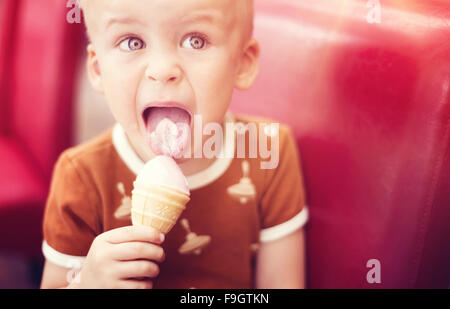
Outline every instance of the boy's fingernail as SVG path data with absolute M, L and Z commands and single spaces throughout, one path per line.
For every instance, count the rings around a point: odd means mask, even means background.
M 165 235 L 162 233 L 160 233 L 160 238 L 161 242 L 163 242 L 165 238 Z

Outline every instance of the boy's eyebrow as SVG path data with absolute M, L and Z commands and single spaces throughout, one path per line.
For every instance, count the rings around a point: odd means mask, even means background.
M 118 23 L 119 24 L 133 24 L 131 23 L 137 24 L 144 25 L 144 23 L 136 19 L 129 17 L 112 17 L 110 18 L 109 18 L 106 24 L 105 29 L 107 29 L 114 24 Z
M 211 23 L 215 22 L 217 20 L 221 21 L 221 15 L 214 12 L 199 12 L 201 13 L 196 13 L 188 15 L 180 19 L 180 23 L 190 23 L 200 21 L 205 21 Z
M 196 13 L 188 15 L 180 19 L 181 24 L 201 21 L 205 21 L 213 24 L 217 20 L 222 20 L 221 15 L 214 12 L 199 12 L 201 13 Z M 141 21 L 130 17 L 123 17 L 113 16 L 108 19 L 106 23 L 105 30 L 114 24 L 118 23 L 119 24 L 133 24 L 131 23 L 143 25 L 145 24 Z

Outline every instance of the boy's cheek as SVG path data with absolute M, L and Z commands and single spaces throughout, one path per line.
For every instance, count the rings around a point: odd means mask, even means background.
M 105 90 L 106 100 L 109 108 L 115 119 L 120 123 L 129 125 L 136 122 L 136 105 L 133 93 L 132 88 L 122 83 L 114 81 L 107 81 L 105 84 Z
M 134 89 L 136 89 L 135 81 L 132 77 L 136 75 L 133 71 L 128 68 L 117 65 L 113 65 L 109 63 L 105 63 L 105 66 L 103 67 L 102 76 L 104 88 L 109 100 L 115 101 L 124 102 L 128 104 L 135 103 L 131 102 L 133 98 Z
M 135 121 L 136 117 L 132 117 L 132 114 L 130 113 L 130 109 L 124 104 L 122 102 L 107 100 L 109 101 L 108 106 L 109 104 L 109 108 L 115 119 L 117 121 L 122 124 L 127 124 L 127 126 L 131 124 L 131 122 Z
M 198 110 L 200 114 L 204 117 L 205 121 L 208 121 L 217 123 L 221 123 L 226 112 L 230 104 L 232 96 L 233 90 L 232 84 L 227 80 L 221 80 L 222 82 L 206 85 L 205 86 L 206 91 L 202 95 L 197 97 L 199 99 L 198 106 Z

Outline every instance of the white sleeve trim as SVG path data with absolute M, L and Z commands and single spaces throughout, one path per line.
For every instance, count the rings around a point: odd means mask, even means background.
M 260 232 L 260 242 L 269 242 L 280 239 L 289 234 L 304 226 L 308 219 L 308 210 L 306 206 L 299 213 L 289 220 L 283 223 L 269 228 L 263 229 Z
M 45 258 L 50 262 L 58 266 L 66 268 L 81 268 L 82 265 L 86 257 L 82 256 L 74 256 L 61 253 L 57 251 L 48 245 L 48 244 L 44 239 L 42 246 L 42 251 Z

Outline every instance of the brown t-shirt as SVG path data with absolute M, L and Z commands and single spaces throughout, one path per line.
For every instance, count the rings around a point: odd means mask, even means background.
M 226 130 L 225 153 L 231 153 L 235 156 L 223 155 L 204 171 L 188 177 L 191 193 L 191 199 L 174 228 L 169 232 L 163 245 L 167 258 L 160 266 L 160 274 L 154 282 L 155 288 L 254 288 L 254 263 L 260 242 L 274 241 L 283 237 L 303 226 L 307 220 L 307 209 L 305 205 L 305 193 L 296 145 L 289 128 L 281 124 L 278 131 L 268 128 L 252 135 L 250 128 L 245 134 L 245 142 L 237 137 L 244 135 Z M 44 234 L 43 253 L 47 260 L 57 265 L 70 268 L 81 265 L 95 237 L 105 231 L 132 224 L 126 210 L 130 208 L 132 187 L 138 171 L 144 165 L 130 145 L 122 128 L 117 125 L 92 141 L 65 151 L 60 157 L 55 167 L 43 225 Z M 261 169 L 261 163 L 270 161 L 258 152 L 256 158 L 249 158 L 249 141 L 256 136 L 259 142 L 262 136 L 268 140 L 271 147 L 279 143 L 279 158 L 277 167 L 272 169 Z M 256 124 L 257 128 L 271 121 L 252 117 L 238 117 L 228 114 L 226 118 L 228 123 Z M 238 151 L 245 144 L 246 158 L 237 158 Z

